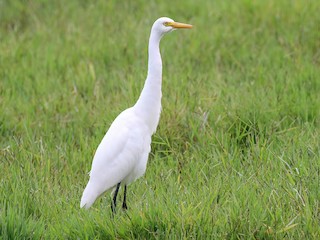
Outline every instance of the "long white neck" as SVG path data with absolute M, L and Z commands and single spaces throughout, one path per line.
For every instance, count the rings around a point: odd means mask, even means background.
M 156 31 L 152 29 L 151 34 L 149 39 L 148 58 L 148 72 L 144 87 L 137 102 L 134 107 L 135 110 L 139 116 L 143 119 L 150 129 L 151 133 L 155 132 L 160 118 L 161 108 L 161 100 L 162 94 L 161 90 L 162 78 L 162 63 L 160 51 L 159 47 L 161 38 L 162 36 Z

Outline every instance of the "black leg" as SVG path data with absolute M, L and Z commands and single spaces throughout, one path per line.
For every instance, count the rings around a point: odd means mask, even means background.
M 127 209 L 126 199 L 127 185 L 125 185 L 124 188 L 124 194 L 122 208 L 123 210 L 127 210 L 128 208 Z
M 113 201 L 111 203 L 111 209 L 114 214 L 116 211 L 116 201 L 117 197 L 121 182 L 119 182 L 116 187 L 115 193 L 114 194 Z

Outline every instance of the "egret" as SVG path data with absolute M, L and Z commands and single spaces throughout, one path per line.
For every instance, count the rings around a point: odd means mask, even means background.
M 148 50 L 148 71 L 144 86 L 139 98 L 134 106 L 121 112 L 113 122 L 98 147 L 94 156 L 90 173 L 90 177 L 81 199 L 80 208 L 90 208 L 97 198 L 110 189 L 115 189 L 113 199 L 111 203 L 112 212 L 115 212 L 116 206 L 116 201 L 120 185 L 124 186 L 124 194 L 122 208 L 127 209 L 126 197 L 127 185 L 143 175 L 145 172 L 149 154 L 151 149 L 151 136 L 156 130 L 159 121 L 161 110 L 161 101 L 162 93 L 161 89 L 162 81 L 162 61 L 159 47 L 161 38 L 166 34 L 176 29 L 191 28 L 193 25 L 176 22 L 169 18 L 165 17 L 161 17 L 155 21 L 151 29 Z

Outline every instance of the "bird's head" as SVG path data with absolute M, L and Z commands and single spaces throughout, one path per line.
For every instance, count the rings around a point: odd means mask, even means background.
M 188 29 L 192 28 L 192 25 L 183 23 L 176 22 L 173 20 L 169 18 L 165 17 L 161 17 L 154 22 L 152 29 L 158 32 L 161 36 L 167 33 L 177 29 L 181 29 L 183 28 Z

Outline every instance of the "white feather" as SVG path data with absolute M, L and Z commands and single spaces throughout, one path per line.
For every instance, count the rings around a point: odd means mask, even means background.
M 122 112 L 114 121 L 98 147 L 94 156 L 90 173 L 90 179 L 83 193 L 81 200 L 80 207 L 89 208 L 102 193 L 113 188 L 119 183 L 127 185 L 144 174 L 146 169 L 148 157 L 151 149 L 151 136 L 156 130 L 159 121 L 161 109 L 161 104 L 162 62 L 159 48 L 160 40 L 164 34 L 172 31 L 175 28 L 164 23 L 174 23 L 173 19 L 165 18 L 159 18 L 153 25 L 150 36 L 148 54 L 148 73 L 143 90 L 136 104 L 132 107 Z
M 81 207 L 89 208 L 100 195 L 113 187 L 120 182 L 128 184 L 144 174 L 150 149 L 151 137 L 147 126 L 135 113 L 134 108 L 130 108 L 121 113 L 114 121 L 98 147 L 93 160 L 89 183 L 84 191 L 81 201 Z

